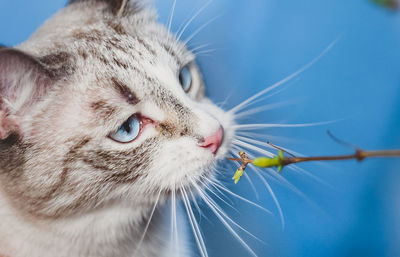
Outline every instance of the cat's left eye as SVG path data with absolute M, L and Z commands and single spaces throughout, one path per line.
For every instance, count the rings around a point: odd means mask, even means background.
M 109 137 L 114 140 L 121 143 L 128 143 L 134 141 L 138 136 L 140 132 L 141 128 L 141 123 L 139 117 L 136 116 L 138 115 L 133 115 L 126 121 L 121 125 L 117 131 L 110 134 Z
M 192 86 L 192 76 L 191 71 L 189 65 L 185 65 L 180 71 L 179 76 L 179 80 L 182 87 L 185 92 L 188 93 L 190 90 Z

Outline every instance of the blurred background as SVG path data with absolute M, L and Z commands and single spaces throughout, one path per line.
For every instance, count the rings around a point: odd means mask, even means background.
M 210 21 L 188 44 L 192 49 L 207 44 L 205 48 L 199 49 L 198 61 L 203 72 L 209 96 L 228 110 L 259 91 L 292 74 L 318 56 L 334 41 L 334 46 L 314 65 L 281 87 L 282 91 L 248 108 L 271 105 L 270 109 L 261 113 L 243 116 L 238 122 L 242 124 L 263 123 L 295 124 L 334 121 L 326 125 L 291 128 L 272 128 L 249 131 L 257 140 L 269 141 L 305 155 L 338 154 L 351 153 L 352 149 L 335 143 L 326 133 L 328 129 L 339 138 L 357 145 L 364 149 L 400 149 L 400 13 L 367 0 L 302 0 L 234 0 L 214 0 L 205 7 L 207 0 L 177 0 L 171 31 L 178 32 L 199 9 L 205 8 L 190 24 L 182 35 L 185 40 Z M 231 181 L 235 168 L 221 162 L 223 174 L 220 178 L 230 190 L 271 210 L 272 216 L 242 201 L 232 199 L 236 211 L 219 201 L 228 215 L 238 223 L 263 241 L 258 241 L 244 233 L 239 233 L 259 256 L 365 256 L 400 256 L 400 159 L 381 159 L 362 162 L 313 163 L 299 165 L 304 171 L 284 169 L 281 180 L 268 180 L 282 208 L 285 224 L 283 229 L 278 210 L 270 194 L 258 176 L 249 169 L 248 174 L 254 184 L 256 194 L 245 177 L 236 186 Z M 65 5 L 66 0 L 0 0 L 0 43 L 12 46 L 24 41 L 48 18 Z M 251 256 L 224 227 L 206 206 L 202 205 L 206 218 L 199 218 L 210 256 Z M 173 0 L 156 0 L 155 4 L 160 14 L 160 21 L 167 24 Z M 269 171 L 263 171 L 269 179 Z

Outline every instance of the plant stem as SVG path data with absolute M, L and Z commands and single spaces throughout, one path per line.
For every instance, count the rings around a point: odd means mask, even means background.
M 400 150 L 384 150 L 368 151 L 357 149 L 354 154 L 343 155 L 331 156 L 324 156 L 302 157 L 292 156 L 288 157 L 286 156 L 281 159 L 280 165 L 284 167 L 288 165 L 293 164 L 304 162 L 321 161 L 328 161 L 349 160 L 353 159 L 355 160 L 362 161 L 367 158 L 371 158 L 394 157 L 400 157 Z M 253 163 L 253 160 L 249 159 L 245 153 L 241 152 L 241 158 L 228 158 L 232 161 L 237 161 L 241 163 L 241 168 L 245 169 L 247 165 Z
M 391 150 L 371 151 L 358 150 L 353 154 L 345 155 L 331 156 L 327 156 L 305 157 L 287 157 L 283 158 L 284 166 L 291 164 L 303 162 L 318 161 L 328 161 L 345 160 L 349 160 L 354 159 L 360 161 L 362 161 L 367 158 L 388 157 L 400 157 L 400 150 Z

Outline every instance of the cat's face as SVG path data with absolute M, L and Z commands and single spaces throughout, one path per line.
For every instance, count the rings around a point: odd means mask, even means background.
M 3 69 L 12 70 L 13 78 L 1 73 L 2 124 L 3 139 L 0 144 L 2 187 L 16 205 L 35 216 L 55 217 L 87 212 L 98 206 L 152 204 L 160 192 L 163 197 L 180 187 L 189 187 L 191 183 L 199 183 L 203 176 L 212 176 L 215 163 L 226 154 L 233 132 L 230 128 L 233 118 L 207 99 L 200 72 L 195 62 L 195 57 L 161 25 L 157 23 L 152 11 L 128 6 L 121 9 L 101 1 L 95 2 L 76 1 L 45 24 L 29 41 L 19 47 L 31 56 L 10 49 L 1 50 L 0 59 Z M 13 63 L 18 63 L 20 68 L 27 66 L 26 72 L 14 71 Z

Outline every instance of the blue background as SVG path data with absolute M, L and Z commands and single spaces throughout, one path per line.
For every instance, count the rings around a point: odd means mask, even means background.
M 329 44 L 336 40 L 335 46 L 320 60 L 309 69 L 284 86 L 285 90 L 258 105 L 288 101 L 288 105 L 242 119 L 240 123 L 300 123 L 341 120 L 328 125 L 303 128 L 277 128 L 260 130 L 265 136 L 258 138 L 266 141 L 271 138 L 274 143 L 307 155 L 349 153 L 353 151 L 334 142 L 325 134 L 328 128 L 337 136 L 366 149 L 400 148 L 400 71 L 400 14 L 379 7 L 366 0 L 287 0 L 214 0 L 187 29 L 183 38 L 189 37 L 191 33 L 214 17 L 219 17 L 189 43 L 193 47 L 206 43 L 213 44 L 208 48 L 216 51 L 198 56 L 210 97 L 217 102 L 223 102 L 230 95 L 225 108 L 231 108 L 248 97 L 291 74 L 320 54 Z M 304 197 L 284 185 L 270 181 L 282 206 L 286 224 L 283 230 L 275 204 L 263 185 L 250 170 L 249 174 L 257 187 L 258 199 L 245 179 L 235 186 L 230 182 L 231 172 L 222 178 L 231 190 L 270 209 L 275 215 L 268 215 L 245 203 L 233 199 L 237 212 L 225 206 L 226 212 L 240 224 L 265 242 L 261 243 L 241 233 L 259 256 L 400 256 L 400 169 L 400 161 L 393 159 L 369 160 L 359 164 L 353 161 L 327 164 L 304 164 L 300 166 L 321 179 L 324 183 L 319 182 L 306 175 L 286 169 L 282 175 L 302 193 Z M 16 0 L 0 0 L 0 42 L 7 45 L 15 45 L 25 40 L 45 20 L 66 4 L 64 0 L 44 0 L 38 1 Z M 210 256 L 250 256 L 241 245 L 227 232 L 209 210 L 205 212 L 210 221 L 202 218 L 201 222 Z M 172 28 L 175 32 L 197 10 L 205 4 L 205 0 L 178 0 Z M 167 23 L 172 4 L 171 0 L 157 0 L 156 5 L 160 13 L 160 21 Z

